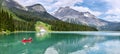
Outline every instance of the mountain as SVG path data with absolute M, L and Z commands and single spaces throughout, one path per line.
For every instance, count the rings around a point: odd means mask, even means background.
M 95 28 L 83 25 L 79 25 L 70 23 L 64 22 L 51 15 L 48 13 L 47 12 L 44 7 L 40 4 L 36 4 L 29 6 L 23 7 L 25 6 L 20 5 L 20 4 L 13 0 L 3 0 L 2 6 L 2 10 L 7 9 L 5 11 L 12 16 L 14 17 L 10 17 L 14 20 L 15 30 L 23 30 L 21 31 L 28 30 L 26 31 L 30 30 L 30 31 L 35 29 L 35 26 L 34 26 L 37 21 L 39 21 L 45 23 L 47 25 L 48 24 L 52 27 L 50 29 L 54 31 L 94 31 L 98 30 L 96 29 Z M 19 20 L 18 20 L 16 19 L 21 19 Z M 19 21 L 21 20 L 22 20 L 23 21 Z
M 13 0 L 4 0 L 2 4 L 3 6 L 7 6 L 9 8 L 16 8 L 20 9 L 25 10 L 25 7 L 24 7 L 17 2 L 16 2 Z
M 5 0 L 4 2 L 4 6 L 5 6 L 11 11 L 14 13 L 18 14 L 16 15 L 22 15 L 20 14 L 27 15 L 33 15 L 35 16 L 33 17 L 38 16 L 37 18 L 33 18 L 29 20 L 36 20 L 34 21 L 40 20 L 41 17 L 42 18 L 52 20 L 50 19 L 55 20 L 59 20 L 48 13 L 47 12 L 44 7 L 40 4 L 33 4 L 35 5 L 25 7 L 16 2 L 17 1 L 11 0 Z M 30 19 L 26 19 L 20 16 L 20 18 L 25 19 L 23 20 L 28 20 Z M 38 17 L 39 17 L 40 18 L 38 18 Z
M 42 12 L 46 12 L 45 8 L 40 4 L 35 4 L 31 6 L 27 6 L 27 10 L 33 12 L 40 12 L 38 13 Z
M 54 12 L 53 16 L 54 16 L 60 20 L 63 20 L 61 21 L 72 23 L 82 25 L 80 24 L 85 25 L 86 25 L 94 27 L 98 29 L 99 30 L 120 30 L 120 29 L 115 27 L 119 27 L 118 26 L 120 23 L 114 23 L 103 20 L 98 18 L 89 12 L 80 12 L 73 9 L 68 6 L 66 7 L 61 7 L 55 12 Z M 110 26 L 113 25 L 115 26 Z
M 91 26 L 102 26 L 107 24 L 107 22 L 97 18 L 95 16 L 88 12 L 80 12 L 73 9 L 69 7 L 62 7 L 58 9 L 59 10 L 55 12 L 54 15 L 56 17 L 63 21 L 65 21 L 71 23 L 79 24 L 83 24 Z

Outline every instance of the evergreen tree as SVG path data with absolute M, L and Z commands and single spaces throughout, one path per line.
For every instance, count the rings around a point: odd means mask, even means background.
M 5 11 L 2 9 L 0 9 L 0 31 L 9 30 L 10 31 L 14 31 L 14 24 L 12 23 L 14 23 L 12 18 L 13 18 L 11 14 L 10 14 L 6 11 Z

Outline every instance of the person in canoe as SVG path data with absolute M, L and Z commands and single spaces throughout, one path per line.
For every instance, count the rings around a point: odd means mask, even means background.
M 28 42 L 31 43 L 32 42 L 32 38 L 30 37 L 29 39 L 23 38 L 22 43 L 25 44 Z

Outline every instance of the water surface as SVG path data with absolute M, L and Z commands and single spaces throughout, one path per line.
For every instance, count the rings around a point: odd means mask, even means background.
M 23 32 L 19 33 L 14 33 L 7 35 L 0 35 L 0 54 L 120 54 L 120 33 L 118 32 L 55 32 L 49 33 L 42 35 L 38 34 L 40 33 L 30 32 Z M 33 41 L 30 43 L 23 44 L 21 41 L 23 38 L 27 38 L 32 37 Z

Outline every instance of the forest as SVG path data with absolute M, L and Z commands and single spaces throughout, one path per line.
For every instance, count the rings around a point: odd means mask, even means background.
M 29 30 L 34 31 L 35 29 L 34 28 L 34 24 L 36 23 L 32 22 L 29 22 L 19 21 L 13 18 L 14 16 L 6 10 L 3 10 L 1 7 L 0 12 L 0 31 L 31 31 Z M 32 27 L 33 27 L 33 28 L 32 29 Z
M 47 24 L 51 25 L 51 30 L 54 31 L 95 31 L 98 29 L 84 25 L 72 24 L 73 23 L 64 22 L 54 18 L 49 15 L 47 14 L 49 13 L 41 13 L 31 12 L 20 10 L 13 8 L 10 10 L 13 11 L 14 14 L 15 12 L 16 16 L 20 17 L 20 18 L 25 20 L 26 21 L 30 21 L 35 22 L 40 21 Z
M 51 26 L 50 30 L 51 29 L 51 31 L 97 31 L 98 30 L 92 27 L 86 26 L 84 25 L 71 24 L 71 23 L 67 23 L 67 22 L 65 22 L 55 19 L 50 16 L 51 18 L 49 18 L 49 15 L 47 15 L 47 13 L 44 13 L 44 15 L 42 16 L 36 13 L 32 13 L 32 12 L 26 12 L 21 10 L 16 10 L 14 9 L 14 12 L 10 12 L 10 10 L 5 10 L 6 9 L 0 8 L 0 31 L 35 31 L 35 25 L 37 21 L 40 21 Z M 14 17 L 17 16 L 19 19 L 21 19 L 21 20 L 18 20 L 17 18 Z M 23 20 L 23 21 L 20 21 Z

